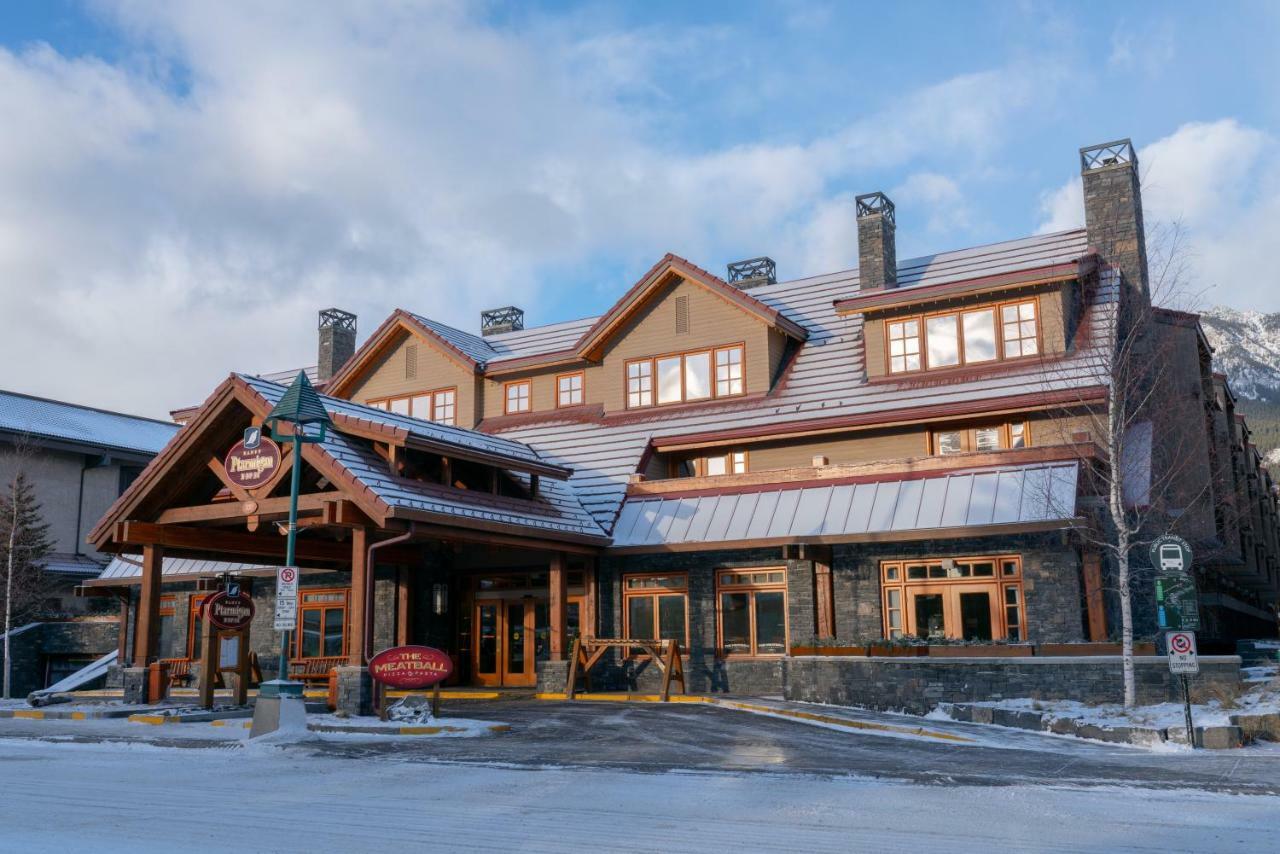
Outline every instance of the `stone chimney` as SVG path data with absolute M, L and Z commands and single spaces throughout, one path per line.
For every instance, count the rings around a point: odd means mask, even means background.
M 330 308 L 319 311 L 317 383 L 327 382 L 355 352 L 357 315 L 335 308 Z
M 895 206 L 882 191 L 856 196 L 856 209 L 858 237 L 860 290 L 893 288 L 897 286 L 896 273 Z
M 756 286 L 776 284 L 776 266 L 774 260 L 766 256 L 734 262 L 727 265 L 727 281 L 739 288 L 745 290 Z
M 483 311 L 481 315 L 481 331 L 484 336 L 522 330 L 524 326 L 524 311 L 514 306 L 508 306 L 500 308 Z
M 1103 262 L 1119 268 L 1126 293 L 1140 300 L 1134 306 L 1149 303 L 1150 299 L 1138 162 L 1131 141 L 1124 139 L 1080 149 L 1086 228 L 1090 248 L 1098 253 Z

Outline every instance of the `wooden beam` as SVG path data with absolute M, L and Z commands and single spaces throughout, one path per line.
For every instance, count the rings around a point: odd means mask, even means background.
M 369 568 L 367 562 L 368 529 L 357 528 L 352 531 L 350 548 L 351 574 L 351 588 L 348 611 L 348 666 L 363 667 L 363 648 L 365 632 L 365 615 Z
M 323 509 L 323 518 L 326 525 L 337 527 L 361 527 L 376 528 L 376 524 L 353 502 L 343 499 L 344 500 L 330 501 L 326 502 Z
M 835 633 L 834 594 L 832 568 L 832 549 L 828 546 L 811 546 L 804 549 L 806 556 L 812 559 L 813 572 L 815 619 L 816 636 L 820 639 L 834 639 Z
M 565 555 L 557 552 L 552 556 L 549 568 L 549 598 L 550 658 L 554 661 L 564 660 L 567 643 L 567 610 L 566 605 L 567 591 L 566 586 Z
M 249 534 L 212 528 L 205 528 L 127 521 L 118 524 L 113 538 L 118 545 L 135 545 L 156 544 L 172 550 L 206 554 L 237 555 L 283 560 L 285 554 L 286 538 L 277 534 Z M 297 560 L 301 564 L 317 561 L 348 564 L 352 556 L 347 546 L 339 542 L 301 538 L 297 542 Z M 418 557 L 418 550 L 392 546 L 382 553 L 388 562 L 411 562 Z
M 227 476 L 222 460 L 212 455 L 207 462 L 207 468 L 212 472 L 228 491 L 240 501 L 245 502 L 252 501 L 253 497 L 249 492 L 238 485 Z
M 566 534 L 567 540 L 558 540 L 542 537 L 521 535 L 514 526 L 493 524 L 495 529 L 455 527 L 451 524 L 441 522 L 441 514 L 409 509 L 397 509 L 395 518 L 417 521 L 416 529 L 422 538 L 435 538 L 444 541 L 482 543 L 552 551 L 562 551 L 580 554 L 598 554 L 607 543 L 596 538 Z M 469 520 L 457 519 L 454 524 Z
M 411 616 L 410 606 L 413 584 L 413 578 L 407 567 L 401 566 L 396 569 L 396 644 L 400 646 L 408 645 L 411 632 L 410 622 Z
M 135 630 L 134 667 L 146 667 L 156 656 L 159 632 L 159 610 L 162 568 L 164 549 L 154 543 L 143 544 L 142 581 Z
M 262 520 L 288 517 L 289 496 L 275 498 L 251 499 L 244 501 L 226 502 L 171 508 L 161 513 L 156 520 L 156 524 L 183 524 L 197 522 L 239 520 L 254 516 Z M 327 502 L 332 502 L 339 493 L 313 493 L 299 496 L 299 513 L 309 513 L 322 510 Z
M 1082 554 L 1082 577 L 1084 588 L 1088 626 L 1088 633 L 1090 641 L 1105 641 L 1107 637 L 1107 624 L 1103 596 L 1100 553 L 1093 549 L 1086 549 Z

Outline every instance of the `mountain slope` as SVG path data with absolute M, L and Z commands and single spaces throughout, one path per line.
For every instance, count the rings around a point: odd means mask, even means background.
M 1232 389 L 1239 398 L 1239 408 L 1248 420 L 1255 442 L 1273 470 L 1280 465 L 1280 313 L 1266 314 L 1254 311 L 1239 311 L 1222 305 L 1201 313 L 1201 322 L 1209 342 L 1215 349 L 1214 359 L 1215 369 L 1227 374 Z

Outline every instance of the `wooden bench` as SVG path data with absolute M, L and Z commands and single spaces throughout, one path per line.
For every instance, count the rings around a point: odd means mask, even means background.
M 162 659 L 161 663 L 167 666 L 168 670 L 169 687 L 187 687 L 194 681 L 195 675 L 192 670 L 192 661 L 188 658 L 176 658 L 172 659 Z
M 331 657 L 294 660 L 290 662 L 289 678 L 306 682 L 324 682 L 328 680 L 330 671 L 346 662 L 346 657 Z

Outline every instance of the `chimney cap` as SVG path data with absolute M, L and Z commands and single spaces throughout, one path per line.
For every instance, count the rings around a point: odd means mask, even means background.
M 1137 158 L 1130 138 L 1125 138 L 1120 140 L 1084 147 L 1079 150 L 1081 159 L 1081 171 L 1084 173 L 1103 168 L 1122 165 L 1128 165 L 1137 166 Z
M 482 335 L 487 335 L 524 330 L 524 311 L 514 305 L 482 311 L 481 316 L 481 329 Z
M 765 284 L 776 284 L 776 265 L 772 258 L 765 256 L 728 263 L 727 268 L 727 281 L 732 284 L 737 284 L 741 287 L 746 287 Z
M 857 219 L 874 215 L 881 215 L 890 223 L 895 223 L 895 206 L 889 197 L 882 192 L 879 191 L 860 195 L 855 198 Z
M 318 328 L 322 329 L 334 327 L 342 329 L 356 330 L 357 315 L 340 309 L 332 308 L 319 310 L 319 319 Z

